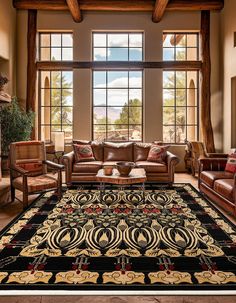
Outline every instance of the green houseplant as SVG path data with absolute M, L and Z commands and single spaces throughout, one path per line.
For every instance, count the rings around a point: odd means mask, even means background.
M 34 119 L 34 114 L 32 111 L 26 112 L 21 108 L 17 100 L 17 98 L 13 98 L 11 104 L 8 106 L 3 107 L 0 111 L 1 133 L 1 148 L 2 156 L 8 156 L 10 143 L 20 141 L 26 141 L 30 139 L 31 133 L 33 127 Z

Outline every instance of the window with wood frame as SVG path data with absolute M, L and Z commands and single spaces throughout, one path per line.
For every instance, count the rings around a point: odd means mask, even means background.
M 106 70 L 106 63 L 103 70 L 93 70 L 93 139 L 98 140 L 121 141 L 142 141 L 143 135 L 143 74 L 142 70 L 132 70 L 128 68 L 124 70 L 119 70 L 119 65 L 111 70 Z M 93 61 L 143 61 L 143 33 L 128 33 L 124 32 L 118 33 L 107 33 L 95 32 L 93 35 Z
M 65 135 L 65 142 L 68 143 L 72 142 L 73 134 L 73 71 L 53 70 L 48 69 L 48 70 L 39 71 L 39 87 L 38 91 L 39 97 L 39 138 L 47 142 L 51 142 L 52 138 L 52 132 L 59 132 L 63 131 Z M 72 33 L 65 32 L 61 33 L 52 33 L 44 32 L 39 34 L 39 61 L 56 61 L 73 60 L 73 37 Z
M 199 134 L 199 72 L 186 69 L 183 71 L 173 70 L 163 71 L 163 98 L 162 102 L 163 112 L 163 141 L 166 143 L 182 144 L 187 140 L 191 141 L 198 140 Z M 199 60 L 199 38 L 198 33 L 169 33 L 163 32 L 163 60 L 168 61 L 189 61 L 187 60 L 195 61 Z

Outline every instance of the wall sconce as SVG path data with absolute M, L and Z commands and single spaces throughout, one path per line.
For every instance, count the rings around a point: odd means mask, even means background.
M 52 139 L 52 141 L 55 147 L 55 152 L 64 152 L 65 150 L 65 136 L 64 132 L 53 132 L 51 133 Z

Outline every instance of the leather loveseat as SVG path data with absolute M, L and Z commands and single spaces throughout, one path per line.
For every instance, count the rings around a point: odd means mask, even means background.
M 227 211 L 235 215 L 236 213 L 236 174 L 225 171 L 225 167 L 228 159 L 212 158 L 202 159 L 199 161 L 200 165 L 199 172 L 199 187 L 200 191 L 204 193 L 211 201 L 217 204 L 222 208 Z
M 96 181 L 96 175 L 99 169 L 106 165 L 113 165 L 115 166 L 118 161 L 128 161 L 135 162 L 136 167 L 143 168 L 145 169 L 147 177 L 147 181 L 153 181 L 161 183 L 168 183 L 170 184 L 174 182 L 174 176 L 175 166 L 180 160 L 174 155 L 167 151 L 162 163 L 156 162 L 148 162 L 147 159 L 150 148 L 152 144 L 150 143 L 131 143 L 133 142 L 121 143 L 102 142 L 88 141 L 74 140 L 73 143 L 80 144 L 91 144 L 95 160 L 96 161 L 84 162 L 75 162 L 74 151 L 64 155 L 63 158 L 63 163 L 65 167 L 66 184 L 69 186 L 75 183 L 78 183 L 86 181 Z

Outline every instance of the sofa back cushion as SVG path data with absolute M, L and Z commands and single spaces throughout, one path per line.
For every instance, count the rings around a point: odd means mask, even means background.
M 231 153 L 233 154 L 228 155 L 228 158 L 227 163 L 225 169 L 226 172 L 236 173 L 236 153 Z
M 103 142 L 93 141 L 91 142 L 91 146 L 93 150 L 94 157 L 96 161 L 103 161 L 104 155 L 103 146 Z
M 151 143 L 134 143 L 134 162 L 141 161 L 147 161 L 148 154 L 150 149 L 152 145 Z
M 104 145 L 104 161 L 133 161 L 133 144 L 132 142 L 126 143 L 117 143 L 105 142 Z

